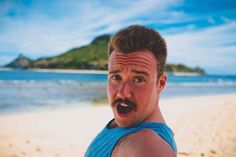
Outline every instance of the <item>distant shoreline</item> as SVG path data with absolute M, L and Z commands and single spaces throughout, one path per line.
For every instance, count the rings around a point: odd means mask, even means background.
M 90 74 L 105 74 L 109 73 L 105 70 L 91 70 L 75 69 L 42 69 L 37 68 L 33 69 L 21 69 L 27 71 L 43 72 L 48 72 L 63 73 L 79 73 L 83 74 L 81 73 Z M 1 66 L 0 70 L 5 71 L 17 70 L 18 69 L 10 68 L 2 68 Z
M 73 73 L 90 74 L 108 74 L 108 71 L 106 70 L 96 70 L 80 69 L 42 69 L 38 68 L 28 69 L 18 69 L 6 67 L 0 67 L 0 71 L 5 71 L 20 70 L 25 71 L 42 72 L 46 72 L 63 73 Z M 232 76 L 236 76 L 236 75 L 232 74 L 233 75 L 226 74 L 228 75 L 222 74 L 207 74 L 209 73 L 202 74 L 194 72 L 165 72 L 168 74 L 175 76 L 196 76 L 211 75 L 215 75 Z
M 0 66 L 0 70 L 2 71 L 6 71 L 15 70 L 13 68 L 1 67 Z
M 175 76 L 198 76 L 205 75 L 207 74 L 202 74 L 194 72 L 167 72 Z
M 77 73 L 84 74 L 82 73 L 87 74 L 108 74 L 108 71 L 106 70 L 91 70 L 75 69 L 45 69 L 35 68 L 33 69 L 21 69 L 24 70 L 28 71 L 43 72 L 47 72 L 64 73 Z M 199 76 L 203 74 L 196 73 L 192 72 L 194 73 L 188 72 L 167 72 L 167 73 L 177 76 Z M 16 70 L 18 69 L 10 68 L 2 68 L 1 66 L 0 70 L 5 71 Z
M 75 69 L 27 69 L 31 71 L 42 72 L 56 72 L 71 73 L 79 73 L 94 74 L 105 74 L 109 73 L 105 70 L 91 70 Z

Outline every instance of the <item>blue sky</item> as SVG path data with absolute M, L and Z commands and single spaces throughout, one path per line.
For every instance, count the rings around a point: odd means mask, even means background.
M 236 74 L 236 0 L 226 0 L 222 1 L 216 0 L 185 0 L 132 0 L 128 1 L 122 0 L 92 0 L 88 1 L 68 0 L 14 0 L 0 0 L 0 65 L 4 65 L 22 53 L 27 56 L 34 59 L 41 57 L 57 55 L 70 49 L 90 43 L 96 36 L 103 34 L 112 34 L 121 28 L 133 24 L 142 24 L 154 28 L 160 32 L 166 40 L 168 47 L 168 63 L 183 63 L 192 67 L 199 66 L 205 69 L 207 73 L 214 74 Z

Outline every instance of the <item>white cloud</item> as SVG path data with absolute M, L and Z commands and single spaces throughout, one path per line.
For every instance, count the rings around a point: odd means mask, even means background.
M 224 25 L 218 26 L 200 30 L 184 32 L 172 35 L 167 35 L 166 38 L 167 43 L 169 52 L 168 61 L 174 63 L 184 63 L 188 65 L 195 66 L 200 66 L 208 68 L 215 67 L 215 68 L 219 67 L 234 67 L 236 68 L 235 64 L 236 52 L 235 53 L 236 47 L 236 38 L 234 34 L 236 30 L 236 22 L 232 22 Z
M 162 1 L 151 0 L 147 1 L 143 1 L 119 2 L 120 7 L 116 8 L 113 3 L 101 3 L 98 1 L 93 1 L 89 3 L 73 1 L 66 2 L 64 1 L 60 1 L 52 4 L 52 14 L 57 11 L 64 11 L 66 15 L 55 19 L 49 16 L 44 12 L 39 9 L 45 9 L 43 4 L 39 2 L 35 2 L 34 6 L 27 8 L 23 5 L 8 3 L 8 4 L 4 12 L 6 13 L 8 9 L 12 9 L 21 14 L 27 14 L 25 16 L 14 18 L 5 17 L 1 22 L 6 24 L 4 30 L 0 31 L 1 35 L 0 44 L 0 52 L 8 51 L 15 52 L 24 52 L 25 54 L 30 56 L 35 55 L 41 56 L 54 55 L 79 46 L 89 43 L 92 39 L 98 35 L 106 33 L 112 33 L 120 28 L 133 23 L 142 23 L 144 20 L 137 20 L 140 16 L 146 17 L 156 9 L 161 12 L 167 9 L 171 6 L 176 5 L 181 1 L 179 0 L 172 0 Z M 103 29 L 97 31 L 98 27 Z M 26 9 L 26 11 L 22 11 L 22 9 Z

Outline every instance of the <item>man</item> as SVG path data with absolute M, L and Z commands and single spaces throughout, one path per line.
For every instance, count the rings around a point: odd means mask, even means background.
M 152 29 L 138 25 L 132 25 L 119 31 L 111 38 L 108 47 L 109 47 L 108 80 L 108 100 L 111 105 L 113 112 L 115 118 L 108 123 L 106 127 L 102 130 L 90 145 L 85 154 L 86 157 L 111 157 L 172 157 L 176 156 L 176 147 L 172 131 L 166 124 L 159 107 L 159 100 L 160 94 L 164 88 L 167 80 L 167 77 L 164 71 L 167 53 L 166 44 L 164 40 L 159 33 Z

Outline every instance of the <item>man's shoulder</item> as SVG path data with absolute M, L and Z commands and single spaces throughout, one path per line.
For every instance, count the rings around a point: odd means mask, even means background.
M 156 156 L 160 157 L 165 156 L 172 157 L 176 156 L 174 152 L 168 143 L 152 130 L 150 129 L 144 129 L 137 132 L 127 135 L 120 140 L 116 146 L 112 154 L 112 157 L 128 156 L 133 157 L 131 156 L 140 157 L 148 156 L 151 157 L 156 157 Z

